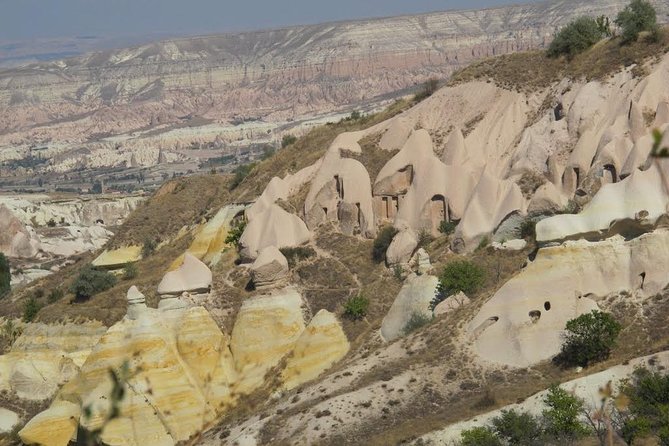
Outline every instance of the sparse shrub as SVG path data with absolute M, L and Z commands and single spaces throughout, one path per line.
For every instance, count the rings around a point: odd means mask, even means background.
M 578 214 L 581 210 L 582 209 L 580 205 L 574 200 L 570 198 L 567 204 L 559 213 L 562 214 Z
M 369 305 L 369 300 L 361 294 L 351 297 L 345 302 L 344 307 L 344 315 L 354 320 L 358 320 L 363 318 L 366 316 Z
M 299 246 L 297 247 L 291 247 L 281 248 L 280 251 L 286 258 L 288 262 L 290 268 L 292 268 L 299 262 L 307 259 L 317 255 L 314 249 L 308 246 Z
M 86 265 L 80 272 L 78 276 L 73 283 L 71 287 L 71 292 L 75 294 L 76 298 L 80 300 L 89 298 L 100 292 L 104 291 L 111 288 L 116 285 L 117 281 L 116 277 L 109 272 L 95 269 L 92 265 Z
M 144 240 L 141 252 L 142 256 L 142 258 L 147 258 L 151 256 L 155 251 L 157 246 L 157 242 L 153 239 L 148 237 Z
M 517 412 L 512 409 L 510 410 L 502 410 L 501 415 L 492 419 L 492 423 L 493 429 L 496 434 L 506 445 L 513 446 L 538 446 L 545 443 L 542 440 L 542 428 L 540 422 L 534 416 L 527 412 Z
M 623 43 L 631 43 L 637 40 L 640 33 L 646 31 L 651 32 L 651 35 L 658 32 L 656 12 L 652 5 L 648 1 L 642 0 L 634 0 L 621 11 L 620 11 L 615 20 L 616 25 L 620 27 L 622 31 L 621 35 Z
M 419 232 L 418 237 L 418 241 L 417 248 L 426 248 L 434 239 L 431 234 L 428 230 L 423 229 Z
M 64 291 L 59 287 L 55 287 L 57 288 L 52 289 L 47 297 L 48 304 L 49 303 L 54 303 L 64 297 Z
M 539 187 L 546 183 L 546 178 L 542 175 L 532 170 L 526 169 L 517 181 L 517 183 L 521 190 L 525 198 L 530 199 Z
M 549 46 L 547 53 L 548 57 L 557 57 L 564 55 L 571 57 L 589 48 L 603 38 L 605 34 L 600 27 L 595 19 L 591 17 L 579 17 L 564 27 L 558 32 Z
M 528 218 L 523 221 L 520 226 L 520 234 L 522 238 L 527 239 L 536 239 L 536 226 L 537 222 L 535 220 Z
M 362 116 L 360 112 L 356 110 L 355 112 L 354 110 L 348 118 L 348 120 L 352 121 L 356 121 L 360 119 Z
M 417 330 L 431 322 L 432 318 L 420 312 L 415 311 L 411 314 L 409 319 L 403 328 L 402 332 L 405 336 L 416 330 Z
M 137 277 L 138 273 L 138 271 L 137 267 L 134 263 L 130 262 L 127 262 L 123 269 L 123 276 L 122 276 L 124 280 L 131 280 Z
M 274 155 L 276 151 L 274 147 L 268 145 L 263 148 L 263 152 L 261 156 L 261 160 L 264 161 L 270 158 Z
M 393 274 L 396 279 L 401 282 L 402 281 L 404 280 L 404 271 L 402 266 L 400 265 L 395 265 L 393 269 Z
M 55 227 L 57 225 L 56 221 L 52 218 L 47 222 L 47 226 L 50 227 Z
M 461 439 L 460 446 L 501 446 L 503 445 L 501 441 L 489 427 L 475 427 L 461 432 Z
M 7 340 L 8 347 L 11 347 L 18 337 L 21 335 L 22 331 L 21 327 L 17 326 L 12 319 L 7 319 L 3 325 L 1 334 L 3 338 Z
M 448 235 L 452 234 L 455 230 L 457 226 L 457 222 L 447 221 L 445 220 L 440 223 L 439 228 L 439 232 L 443 234 Z
M 243 181 L 251 172 L 255 166 L 255 163 L 249 163 L 251 164 L 246 164 L 238 166 L 232 171 L 234 175 L 229 187 L 230 190 L 233 190 L 239 186 Z
M 585 366 L 608 358 L 622 327 L 609 313 L 594 310 L 567 322 L 563 345 L 560 353 L 556 358 L 556 362 L 565 366 Z
M 40 310 L 40 306 L 35 297 L 31 296 L 24 305 L 23 316 L 23 322 L 32 322 L 39 311 Z
M 5 295 L 9 293 L 10 289 L 11 275 L 9 262 L 7 258 L 4 254 L 0 252 L 0 298 L 4 297 Z
M 44 297 L 45 296 L 45 292 L 44 289 L 40 288 L 38 288 L 34 291 L 34 295 L 36 299 L 40 299 Z
M 476 249 L 478 251 L 484 249 L 490 245 L 490 240 L 489 236 L 484 236 L 480 241 Z
M 558 440 L 572 443 L 578 439 L 588 434 L 588 430 L 584 424 L 582 424 L 579 417 L 584 412 L 584 404 L 582 400 L 555 384 L 550 387 L 548 392 L 544 399 L 544 404 L 548 407 L 542 411 L 546 434 Z
M 247 223 L 245 219 L 240 219 L 233 223 L 232 227 L 230 229 L 227 236 L 226 235 L 225 243 L 235 246 L 235 247 L 239 245 L 239 242 L 244 231 Z
M 287 134 L 283 136 L 281 143 L 281 148 L 284 148 L 295 143 L 299 139 L 293 135 Z
M 394 227 L 390 226 L 384 226 L 379 232 L 373 243 L 372 257 L 374 261 L 379 262 L 384 261 L 386 257 L 386 252 L 392 241 L 398 231 Z
M 475 292 L 483 285 L 485 277 L 485 273 L 480 267 L 469 261 L 465 260 L 456 260 L 447 264 L 444 268 L 439 278 L 439 283 L 437 289 L 439 294 L 445 297 L 462 292 L 468 295 Z
M 415 94 L 414 99 L 415 102 L 419 102 L 429 97 L 435 93 L 439 88 L 439 83 L 438 79 L 434 78 L 430 78 L 422 85 L 419 91 Z

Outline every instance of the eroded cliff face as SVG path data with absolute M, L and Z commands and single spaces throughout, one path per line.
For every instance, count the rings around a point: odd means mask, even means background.
M 160 162 L 159 148 L 172 149 L 188 146 L 191 142 L 276 141 L 284 130 L 302 121 L 360 107 L 373 108 L 393 93 L 412 87 L 432 76 L 443 77 L 474 59 L 544 46 L 558 26 L 581 14 L 613 16 L 626 3 L 622 0 L 562 1 L 475 11 L 450 12 L 353 22 L 347 22 L 167 41 L 128 49 L 94 53 L 87 56 L 0 72 L 0 159 L 24 158 L 30 145 L 43 144 L 49 148 L 42 155 L 55 160 L 53 169 L 60 171 L 81 167 L 152 165 Z M 659 3 L 661 19 L 666 16 L 667 5 Z M 163 158 L 178 159 L 175 154 L 163 150 Z M 85 153 L 72 151 L 86 147 Z

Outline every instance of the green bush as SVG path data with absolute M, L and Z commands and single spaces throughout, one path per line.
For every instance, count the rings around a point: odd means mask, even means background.
M 548 407 L 542 412 L 545 426 L 545 432 L 555 439 L 572 442 L 588 434 L 588 430 L 585 425 L 581 423 L 580 417 L 584 410 L 584 404 L 582 400 L 555 384 L 550 387 L 548 392 L 544 399 L 544 404 Z
M 0 298 L 1 298 L 8 294 L 10 290 L 11 275 L 9 262 L 7 258 L 4 254 L 0 252 Z
M 52 218 L 47 222 L 47 226 L 52 228 L 56 226 L 57 225 L 56 221 Z
M 134 263 L 130 262 L 127 262 L 123 269 L 123 276 L 122 276 L 124 280 L 131 280 L 137 277 L 138 273 L 138 271 L 137 267 Z
M 546 54 L 550 57 L 557 57 L 563 55 L 571 57 L 589 48 L 603 38 L 605 34 L 595 18 L 587 17 L 579 17 L 564 27 L 558 32 L 549 46 Z
M 236 247 L 238 245 L 242 235 L 246 227 L 247 222 L 243 218 L 234 222 L 227 235 L 225 241 L 225 243 L 229 244 Z
M 34 296 L 31 296 L 24 305 L 23 316 L 23 322 L 32 322 L 39 311 L 41 307 Z
M 566 331 L 560 354 L 556 358 L 556 362 L 566 366 L 580 366 L 585 367 L 592 363 L 608 358 L 622 327 L 610 314 L 595 310 L 568 321 L 566 325 Z
M 281 144 L 281 148 L 284 148 L 295 143 L 298 139 L 294 136 L 289 134 L 287 134 L 283 136 Z
M 423 229 L 419 232 L 418 237 L 418 241 L 417 248 L 425 248 L 430 245 L 434 239 L 434 238 L 428 230 Z
M 621 35 L 623 43 L 630 43 L 636 41 L 640 33 L 646 31 L 657 34 L 658 30 L 656 12 L 652 5 L 647 1 L 643 0 L 634 0 L 621 11 L 620 11 L 615 20 L 616 25 L 620 27 L 622 31 Z
M 143 258 L 147 258 L 151 256 L 155 251 L 157 247 L 157 243 L 154 239 L 150 238 L 146 238 L 143 243 L 142 249 L 141 253 Z
M 251 172 L 255 166 L 255 163 L 249 163 L 251 164 L 246 164 L 238 166 L 232 171 L 234 175 L 229 187 L 230 190 L 233 190 L 239 186 L 242 182 Z
M 394 227 L 390 226 L 386 226 L 381 228 L 374 241 L 373 246 L 372 257 L 374 261 L 379 262 L 384 261 L 386 257 L 386 252 L 392 241 L 398 231 Z
M 418 312 L 413 312 L 407 322 L 403 328 L 402 332 L 405 336 L 409 334 L 414 331 L 419 329 L 431 322 L 432 318 L 422 313 Z
M 661 445 L 669 445 L 669 374 L 656 371 L 651 371 L 645 368 L 638 368 L 634 373 L 631 379 L 622 386 L 622 392 L 629 400 L 628 409 L 629 413 L 625 420 L 621 434 L 628 444 L 632 444 L 634 439 L 646 437 L 652 433 L 659 438 Z
M 64 296 L 64 291 L 59 287 L 58 287 L 51 290 L 47 298 L 48 303 L 54 303 L 63 298 Z
M 475 427 L 461 432 L 461 446 L 502 446 L 503 444 L 501 441 L 489 427 Z
M 308 246 L 299 246 L 297 247 L 290 247 L 280 248 L 280 251 L 284 256 L 287 260 L 290 268 L 292 268 L 299 262 L 307 259 L 317 255 L 314 249 Z
M 98 270 L 90 265 L 86 265 L 80 272 L 78 276 L 73 283 L 70 290 L 75 295 L 78 300 L 84 300 L 89 298 L 100 292 L 104 291 L 113 287 L 118 282 L 115 276 L 109 272 Z
M 513 409 L 509 410 L 502 410 L 501 415 L 492 419 L 492 423 L 493 429 L 496 434 L 506 445 L 513 446 L 531 446 L 545 444 L 542 440 L 542 428 L 540 422 L 533 416 L 527 412 L 517 412 Z
M 448 235 L 452 234 L 455 230 L 457 226 L 457 222 L 447 221 L 445 220 L 440 223 L 439 228 L 439 232 L 443 234 Z
M 369 305 L 369 300 L 359 293 L 357 296 L 351 297 L 345 302 L 344 307 L 344 315 L 354 320 L 358 320 L 363 318 L 366 316 Z
M 471 262 L 466 260 L 454 260 L 445 266 L 439 278 L 439 283 L 437 289 L 438 292 L 445 297 L 462 292 L 466 294 L 470 294 L 475 292 L 484 284 L 485 276 L 483 269 Z

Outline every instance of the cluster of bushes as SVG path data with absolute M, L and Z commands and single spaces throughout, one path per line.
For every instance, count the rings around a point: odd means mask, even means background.
M 152 255 L 155 251 L 157 247 L 157 243 L 155 239 L 148 237 L 144 240 L 141 252 L 143 258 L 147 258 Z
M 564 27 L 556 34 L 547 51 L 548 57 L 556 57 L 564 55 L 568 57 L 572 57 L 579 53 L 584 51 L 602 39 L 612 35 L 608 18 L 603 16 L 597 18 L 585 17 L 577 18 Z M 656 12 L 652 5 L 647 0 L 634 0 L 618 14 L 614 22 L 621 30 L 621 43 L 628 44 L 636 41 L 642 32 L 648 32 L 651 41 L 659 41 L 660 31 L 657 23 Z
M 70 290 L 75 296 L 77 300 L 85 300 L 99 293 L 109 289 L 116 285 L 117 279 L 113 274 L 107 271 L 98 270 L 91 265 L 87 265 L 82 269 L 70 288 Z
M 573 444 L 589 436 L 596 436 L 601 445 L 610 444 L 608 438 L 616 436 L 628 445 L 637 444 L 639 440 L 650 440 L 651 444 L 669 445 L 669 375 L 666 371 L 650 370 L 644 367 L 636 369 L 630 379 L 622 381 L 619 394 L 614 394 L 609 385 L 602 393 L 602 399 L 599 407 L 587 407 L 584 401 L 556 385 L 550 387 L 543 401 L 544 407 L 541 416 L 536 417 L 526 412 L 518 412 L 514 410 L 503 410 L 499 416 L 492 419 L 490 425 L 474 427 L 461 433 L 461 446 L 499 446 L 508 445 L 529 446 L 560 443 Z
M 251 172 L 255 166 L 255 163 L 250 163 L 248 164 L 240 165 L 236 167 L 233 171 L 234 175 L 230 183 L 229 188 L 231 190 L 233 190 L 239 186 L 243 181 Z
M 281 144 L 281 148 L 284 148 L 297 142 L 298 138 L 293 135 L 287 134 L 283 136 Z

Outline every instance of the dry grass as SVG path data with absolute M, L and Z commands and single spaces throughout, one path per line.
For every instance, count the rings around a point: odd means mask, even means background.
M 384 150 L 379 147 L 379 142 L 382 135 L 371 135 L 359 141 L 362 149 L 362 153 L 355 153 L 347 151 L 343 151 L 342 156 L 348 158 L 356 159 L 364 165 L 373 184 L 382 168 L 398 151 L 397 150 L 389 151 Z
M 653 58 L 657 58 L 669 51 L 669 31 L 665 29 L 659 42 L 650 43 L 642 39 L 630 45 L 621 45 L 619 37 L 601 42 L 570 60 L 566 58 L 548 58 L 544 51 L 534 51 L 510 54 L 482 60 L 456 72 L 451 77 L 449 85 L 455 85 L 474 80 L 491 81 L 504 88 L 521 91 L 533 91 L 547 87 L 564 78 L 594 80 L 602 80 L 623 68 L 636 64 L 636 74 L 640 76 L 643 72 L 643 63 Z

